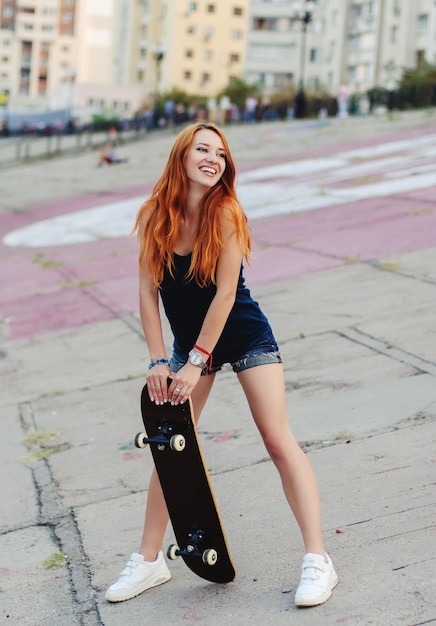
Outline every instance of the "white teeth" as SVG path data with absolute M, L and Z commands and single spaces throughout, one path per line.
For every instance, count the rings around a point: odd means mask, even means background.
M 210 173 L 214 175 L 216 174 L 216 170 L 215 170 L 212 168 L 207 167 L 203 167 L 202 166 L 201 171 Z

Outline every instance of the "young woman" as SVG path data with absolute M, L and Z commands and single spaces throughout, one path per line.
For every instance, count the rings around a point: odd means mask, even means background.
M 235 168 L 225 136 L 215 124 L 197 123 L 183 130 L 177 138 L 162 176 L 156 184 L 150 197 L 140 209 L 135 226 L 140 244 L 140 314 L 150 357 L 147 385 L 151 400 L 158 404 L 185 402 L 191 396 L 195 415 L 198 419 L 210 393 L 216 373 L 224 363 L 230 363 L 237 375 L 266 448 L 279 472 L 286 497 L 302 532 L 305 551 L 300 582 L 295 597 L 296 606 L 311 606 L 321 604 L 329 598 L 338 578 L 323 545 L 318 487 L 311 465 L 292 434 L 287 417 L 283 368 L 279 350 L 267 319 L 245 285 L 242 262 L 250 255 L 250 240 L 246 218 L 235 193 Z M 126 600 L 171 579 L 161 548 L 169 517 L 155 470 L 150 481 L 142 540 L 138 553 L 133 553 L 119 579 L 106 591 L 106 599 L 111 602 Z M 169 361 L 166 354 L 159 310 L 160 296 L 174 336 L 173 352 Z M 170 375 L 173 381 L 168 389 L 167 380 Z

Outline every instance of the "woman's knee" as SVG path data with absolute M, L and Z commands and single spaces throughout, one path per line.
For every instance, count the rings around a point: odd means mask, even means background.
M 264 444 L 273 462 L 278 466 L 284 463 L 288 464 L 294 461 L 296 457 L 301 451 L 301 449 L 290 431 L 285 433 L 276 433 L 263 435 Z

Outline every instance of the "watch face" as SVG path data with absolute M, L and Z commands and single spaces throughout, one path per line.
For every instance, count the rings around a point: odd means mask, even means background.
M 193 351 L 189 354 L 190 362 L 194 365 L 199 366 L 203 364 L 203 360 L 201 354 L 197 352 Z

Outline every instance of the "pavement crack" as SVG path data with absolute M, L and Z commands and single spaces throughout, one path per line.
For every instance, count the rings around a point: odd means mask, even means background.
M 364 346 L 377 353 L 388 357 L 396 361 L 404 363 L 412 367 L 418 372 L 422 374 L 430 374 L 436 377 L 436 363 L 427 360 L 416 355 L 403 350 L 381 339 L 372 336 L 358 329 L 351 327 L 345 330 L 333 330 L 332 332 L 357 344 Z
M 378 270 L 385 272 L 389 272 L 398 276 L 431 285 L 436 286 L 436 281 L 433 279 L 411 273 L 396 267 L 387 269 L 384 264 L 380 261 L 368 261 L 366 264 Z
M 40 459 L 29 466 L 35 490 L 38 526 L 47 528 L 58 551 L 67 555 L 66 562 L 69 578 L 71 599 L 73 610 L 81 626 L 103 626 L 94 592 L 90 593 L 92 586 L 92 579 L 89 564 L 85 553 L 79 528 L 73 510 L 65 508 L 58 492 L 58 485 L 54 477 L 49 461 L 45 459 Z M 37 430 L 35 417 L 30 403 L 23 403 L 20 407 L 20 421 L 23 429 L 26 433 L 31 429 Z

